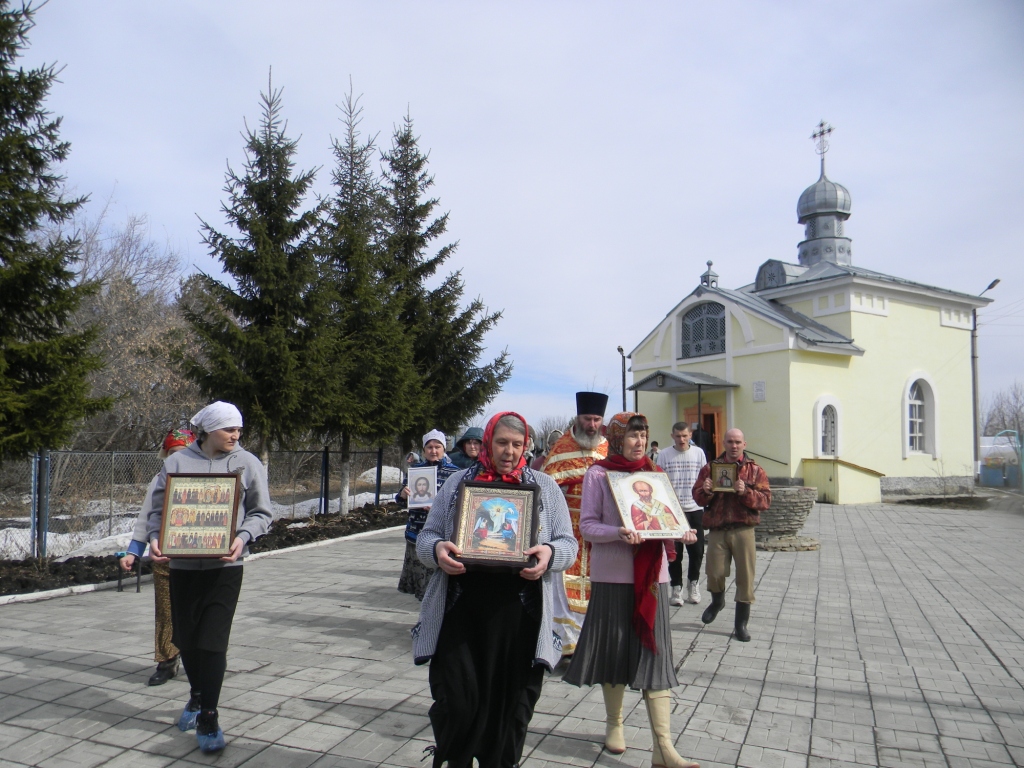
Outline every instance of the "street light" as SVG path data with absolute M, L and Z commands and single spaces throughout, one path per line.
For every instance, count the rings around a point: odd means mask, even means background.
M 973 436 L 975 480 L 978 476 L 980 463 L 980 415 L 978 361 L 977 336 L 977 308 L 972 308 L 971 346 L 972 390 Z M 996 278 L 985 289 L 978 294 L 979 297 L 988 291 L 994 288 L 1000 283 L 1000 279 Z
M 627 409 L 626 404 L 626 357 L 622 346 L 618 346 L 617 350 L 621 357 L 622 394 L 622 412 L 626 412 Z

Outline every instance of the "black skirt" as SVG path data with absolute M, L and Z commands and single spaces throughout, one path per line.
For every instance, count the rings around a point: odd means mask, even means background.
M 436 743 L 434 768 L 447 761 L 449 768 L 471 768 L 474 756 L 482 768 L 496 768 L 518 764 L 522 754 L 527 729 L 542 688 L 544 667 L 534 664 L 540 621 L 539 582 L 526 581 L 517 574 L 470 573 L 458 578 L 457 598 L 445 615 L 429 670 L 429 684 L 434 702 L 429 712 Z
M 435 570 L 424 565 L 417 556 L 415 543 L 406 541 L 406 548 L 403 565 L 398 587 L 398 591 L 414 595 L 418 600 L 422 601 L 427 586 Z
M 220 652 L 227 652 L 233 617 L 239 596 L 243 577 L 243 565 L 203 570 L 170 569 L 171 606 L 173 625 L 173 643 L 182 651 L 202 650 Z
M 563 677 L 564 681 L 578 686 L 599 684 L 624 685 L 643 690 L 665 690 L 679 685 L 674 669 L 672 642 L 668 604 L 669 592 L 667 583 L 659 584 L 657 609 L 654 630 L 657 654 L 644 646 L 632 627 L 634 600 L 634 584 L 593 582 L 591 599 L 576 650 L 569 667 Z

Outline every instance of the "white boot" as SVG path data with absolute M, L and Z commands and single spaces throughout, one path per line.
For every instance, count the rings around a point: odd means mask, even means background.
M 686 602 L 693 604 L 699 604 L 701 601 L 701 594 L 699 588 L 699 582 L 695 580 L 688 581 L 688 595 Z
M 621 754 L 626 751 L 622 713 L 625 685 L 616 685 L 602 684 L 602 689 L 606 714 L 606 727 L 605 746 L 610 753 Z
M 669 690 L 644 690 L 643 695 L 647 708 L 652 731 L 653 745 L 652 764 L 653 768 L 699 768 L 699 763 L 688 761 L 681 757 L 674 748 L 670 722 L 671 706 L 671 694 Z

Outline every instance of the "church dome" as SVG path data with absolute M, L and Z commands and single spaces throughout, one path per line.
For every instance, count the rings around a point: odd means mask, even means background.
M 804 190 L 799 199 L 797 209 L 799 223 L 804 223 L 809 217 L 819 214 L 839 214 L 848 217 L 851 211 L 851 196 L 847 189 L 841 185 L 831 181 L 822 173 L 818 181 Z

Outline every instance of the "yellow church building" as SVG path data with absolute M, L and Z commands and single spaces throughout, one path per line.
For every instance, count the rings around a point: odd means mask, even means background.
M 818 487 L 818 500 L 839 503 L 878 502 L 881 493 L 937 493 L 961 491 L 974 483 L 971 341 L 972 311 L 991 302 L 988 298 L 918 283 L 854 265 L 850 238 L 843 231 L 852 209 L 848 189 L 826 178 L 823 140 L 820 178 L 800 195 L 796 216 L 805 229 L 796 264 L 771 258 L 759 267 L 754 282 L 736 289 L 721 288 L 710 261 L 698 284 L 629 354 L 637 405 L 651 422 L 651 439 L 668 446 L 673 422 L 701 423 L 721 452 L 725 429 L 736 426 L 744 431 L 749 451 L 775 482 Z

